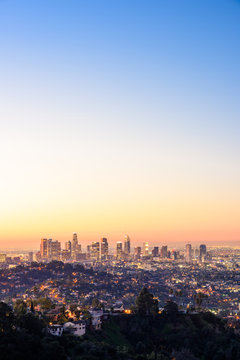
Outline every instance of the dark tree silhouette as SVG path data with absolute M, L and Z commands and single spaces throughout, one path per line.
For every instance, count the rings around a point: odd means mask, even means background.
M 178 307 L 176 303 L 170 300 L 168 300 L 165 305 L 164 308 L 164 310 L 167 314 L 172 315 L 177 315 L 178 313 Z
M 0 302 L 0 332 L 8 333 L 12 331 L 14 327 L 15 322 L 15 318 L 12 310 L 10 306 L 3 302 Z
M 144 288 L 140 291 L 140 293 L 136 299 L 136 303 L 135 301 L 136 307 L 136 312 L 143 315 L 157 315 L 158 313 L 158 302 L 157 300 L 153 298 L 153 296 L 148 290 L 146 287 L 142 287 Z

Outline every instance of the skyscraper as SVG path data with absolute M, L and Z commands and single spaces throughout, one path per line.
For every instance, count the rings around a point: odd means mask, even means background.
M 101 244 L 100 252 L 101 254 L 100 253 L 101 260 L 106 260 L 108 257 L 108 243 L 107 238 L 101 238 L 101 241 L 100 246 Z
M 5 263 L 7 258 L 7 255 L 2 253 L 0 255 L 0 263 Z
M 70 261 L 71 259 L 71 254 L 69 250 L 68 249 L 64 249 L 63 251 L 62 249 L 61 255 L 62 261 L 67 262 L 65 261 Z
M 48 260 L 51 260 L 52 254 L 52 240 L 51 238 L 47 240 L 47 256 Z
M 33 262 L 33 252 L 29 252 L 28 256 L 28 260 L 30 263 Z
M 128 235 L 125 235 L 124 244 L 124 253 L 127 257 L 128 256 L 130 255 L 131 247 L 130 243 L 130 239 Z
M 152 251 L 152 256 L 155 257 L 159 256 L 159 247 L 154 247 Z
M 73 260 L 77 260 L 78 248 L 78 242 L 77 233 L 73 233 L 72 246 L 71 245 L 72 254 L 72 258 Z
M 136 260 L 141 258 L 141 247 L 135 247 L 134 250 L 134 257 Z
M 122 242 L 120 241 L 118 241 L 116 245 L 116 256 L 118 260 L 121 260 L 123 256 L 123 249 Z
M 91 251 L 91 259 L 94 260 L 99 261 L 100 257 L 100 243 L 98 242 L 92 242 Z
M 162 246 L 161 249 L 161 257 L 163 258 L 167 258 L 168 253 L 168 249 L 167 244 L 166 246 Z
M 52 251 L 51 242 L 52 244 L 52 239 L 48 239 L 44 238 L 42 239 L 41 240 L 40 248 L 41 258 L 43 260 L 51 260 Z
M 65 241 L 65 250 L 69 251 L 71 255 L 72 247 L 71 241 L 67 241 L 66 243 Z
M 200 245 L 200 260 L 203 261 L 204 261 L 207 253 L 206 245 L 205 244 L 201 244 L 203 245 Z
M 91 255 L 91 245 L 87 245 L 87 254 L 86 254 L 88 259 L 90 259 Z
M 61 257 L 61 243 L 57 240 L 55 241 L 51 241 L 51 260 L 56 260 L 60 261 Z
M 195 259 L 199 259 L 199 257 L 200 251 L 197 247 L 194 252 L 194 255 Z
M 192 249 L 191 244 L 186 244 L 185 257 L 185 258 L 187 262 L 191 262 L 192 260 Z
M 42 240 L 41 238 L 40 251 L 41 255 L 41 259 L 47 259 L 47 255 L 48 251 L 47 252 L 48 244 L 48 239 L 44 238 Z
M 144 242 L 143 245 L 143 256 L 148 256 L 149 254 L 149 243 L 148 242 Z

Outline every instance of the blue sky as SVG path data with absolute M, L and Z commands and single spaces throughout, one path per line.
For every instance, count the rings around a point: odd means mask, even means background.
M 37 214 L 44 206 L 37 194 L 44 199 L 44 205 L 52 210 L 45 215 L 57 217 L 61 223 L 67 211 L 55 215 L 55 208 L 71 208 L 71 203 L 85 201 L 75 210 L 82 214 L 90 202 L 89 217 L 94 213 L 96 224 L 101 217 L 97 211 L 105 198 L 108 205 L 123 208 L 122 200 L 112 195 L 119 192 L 130 213 L 135 213 L 138 198 L 142 196 L 149 213 L 160 210 L 152 203 L 163 198 L 163 206 L 170 206 L 168 201 L 175 193 L 177 210 L 182 202 L 181 193 L 191 201 L 198 191 L 205 200 L 207 209 L 210 193 L 219 199 L 218 206 L 234 211 L 240 203 L 239 185 L 240 177 L 239 165 L 240 149 L 239 137 L 240 51 L 240 2 L 234 0 L 206 1 L 152 0 L 104 1 L 56 1 L 48 0 L 22 1 L 0 0 L 0 115 L 1 119 L 0 132 L 1 151 L 4 155 L 2 164 L 3 180 L 1 189 L 4 198 L 1 211 L 7 223 L 16 222 L 19 211 L 23 214 L 20 222 L 27 225 L 29 211 Z M 42 219 L 31 234 L 21 228 L 21 239 L 25 237 L 31 241 L 35 231 L 37 238 L 44 228 L 60 237 L 78 222 L 77 218 L 65 228 L 58 231 L 55 224 L 51 228 L 42 214 Z M 166 230 L 163 235 L 157 227 L 158 218 L 153 224 L 149 218 L 149 224 L 143 231 L 154 230 L 150 240 L 155 241 L 155 237 L 177 241 L 177 236 Z M 139 235 L 136 230 L 137 226 L 147 214 L 135 215 L 133 229 L 122 213 L 116 213 L 124 225 L 121 230 Z M 229 226 L 229 239 L 239 239 L 240 230 L 236 219 Z M 58 202 L 67 187 L 72 189 L 65 200 Z M 10 231 L 7 224 L 0 241 L 4 242 L 5 236 Z M 92 238 L 87 227 L 83 230 L 85 238 Z M 70 172 L 76 180 L 74 184 L 66 177 Z M 211 240 L 208 224 L 203 223 L 201 227 L 207 226 L 207 239 Z M 189 194 L 185 194 L 183 187 L 193 187 Z M 222 240 L 228 240 L 227 224 Z M 110 223 L 105 223 L 99 230 L 106 231 Z M 118 223 L 114 224 L 112 231 L 118 233 Z M 167 185 L 163 196 L 157 188 L 163 188 Z M 180 238 L 194 235 L 184 232 Z M 13 241 L 17 241 L 17 234 L 11 234 Z M 50 186 L 42 185 L 47 177 Z M 98 183 L 102 184 L 101 190 L 94 188 Z M 155 189 L 153 194 L 147 195 L 150 188 Z M 51 194 L 58 183 L 55 197 Z M 178 211 L 167 215 L 177 217 Z M 122 174 L 127 174 L 128 183 Z M 79 189 L 84 187 L 84 195 Z

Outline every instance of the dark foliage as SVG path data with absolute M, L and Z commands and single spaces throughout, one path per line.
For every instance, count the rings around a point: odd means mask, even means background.
M 240 360 L 240 340 L 234 333 L 232 329 L 228 329 L 224 321 L 210 313 L 202 313 L 193 315 L 177 313 L 175 304 L 166 304 L 165 312 L 153 316 L 151 312 L 139 313 L 130 315 L 124 314 L 112 317 L 104 323 L 102 331 L 97 332 L 89 331 L 85 336 L 80 338 L 69 335 L 58 337 L 46 336 L 45 325 L 33 312 L 18 312 L 15 316 L 10 306 L 0 302 L 0 358 L 6 360 L 24 359 L 33 360 L 121 360 L 198 360 Z

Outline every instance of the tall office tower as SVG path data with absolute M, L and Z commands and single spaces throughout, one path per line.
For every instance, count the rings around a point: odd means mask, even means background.
M 56 260 L 60 261 L 61 257 L 61 244 L 57 239 L 56 241 L 52 241 L 51 244 L 51 258 L 52 260 Z
M 141 247 L 135 247 L 134 250 L 134 258 L 137 260 L 141 258 Z
M 33 252 L 29 252 L 28 255 L 28 260 L 30 263 L 33 262 Z
M 159 256 L 159 247 L 154 247 L 152 251 L 152 256 L 155 257 Z
M 204 261 L 207 253 L 206 245 L 202 244 L 201 246 L 200 244 L 200 260 L 203 261 Z
M 108 243 L 107 238 L 101 238 L 100 247 L 100 254 L 101 252 L 100 256 L 101 260 L 106 260 L 108 257 Z
M 0 263 L 5 263 L 7 259 L 7 255 L 2 253 L 0 255 Z
M 66 243 L 65 241 L 65 250 L 69 251 L 71 255 L 72 247 L 71 241 L 67 241 Z
M 122 242 L 120 241 L 118 241 L 116 245 L 116 256 L 118 260 L 121 260 L 123 257 L 123 249 Z
M 40 251 L 41 255 L 41 259 L 47 259 L 48 255 L 48 239 L 44 238 L 42 240 L 41 238 Z
M 73 260 L 77 260 L 78 246 L 78 242 L 77 233 L 73 233 L 72 246 L 72 258 Z
M 200 251 L 197 247 L 194 252 L 194 256 L 196 260 L 197 259 L 199 258 Z
M 186 244 L 185 254 L 185 258 L 187 262 L 191 262 L 192 260 L 192 248 L 191 244 Z
M 91 259 L 94 260 L 99 261 L 100 257 L 100 243 L 98 242 L 92 242 L 91 251 Z
M 35 261 L 40 262 L 41 262 L 42 258 L 41 257 L 41 253 L 39 250 L 36 254 L 35 252 Z
M 63 249 L 61 253 L 61 255 L 62 261 L 66 262 L 71 260 L 71 254 L 69 250 L 67 249 Z
M 91 256 L 91 245 L 87 245 L 87 251 L 86 255 L 89 260 Z
M 163 258 L 167 258 L 168 252 L 168 247 L 166 246 L 162 246 L 161 249 L 161 257 Z
M 131 247 L 130 243 L 130 239 L 128 235 L 125 235 L 124 244 L 124 254 L 128 256 L 129 254 L 130 256 Z
M 52 256 L 52 239 L 48 239 L 47 242 L 47 259 L 50 260 L 51 260 Z
M 82 251 L 81 244 L 77 244 L 76 251 L 77 249 L 77 255 L 82 253 Z
M 149 254 L 149 243 L 148 242 L 144 242 L 143 245 L 143 256 L 148 256 Z

